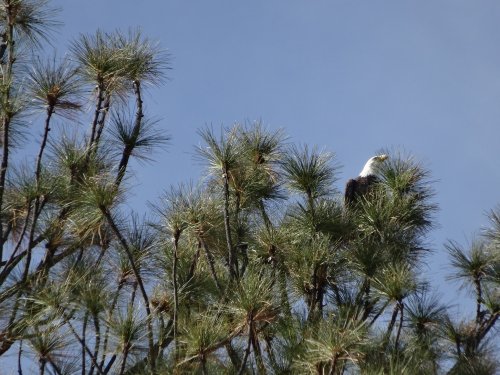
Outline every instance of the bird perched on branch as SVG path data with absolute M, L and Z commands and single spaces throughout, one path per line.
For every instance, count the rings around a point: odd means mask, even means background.
M 349 205 L 356 201 L 356 198 L 359 196 L 365 195 L 372 187 L 377 181 L 378 179 L 376 175 L 377 169 L 388 157 L 388 155 L 383 154 L 381 155 L 373 156 L 367 161 L 358 177 L 354 179 L 351 179 L 347 182 L 345 192 L 345 204 Z

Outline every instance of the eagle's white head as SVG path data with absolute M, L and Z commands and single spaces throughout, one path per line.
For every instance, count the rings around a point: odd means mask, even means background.
M 367 177 L 367 176 L 375 174 L 376 169 L 382 162 L 386 160 L 389 156 L 385 154 L 381 154 L 383 155 L 379 155 L 371 157 L 366 163 L 359 176 L 362 177 Z

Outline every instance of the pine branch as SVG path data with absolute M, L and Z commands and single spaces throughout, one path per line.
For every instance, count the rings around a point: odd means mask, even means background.
M 238 375 L 242 375 L 244 372 L 246 368 L 246 364 L 251 350 L 252 338 L 251 325 L 250 323 L 248 330 L 249 330 L 248 335 L 247 343 L 244 356 L 241 365 L 240 369 L 239 367 Z
M 111 98 L 109 93 L 107 93 L 104 100 L 102 108 L 100 111 L 100 114 L 99 119 L 97 123 L 97 130 L 94 141 L 94 148 L 93 152 L 96 153 L 100 140 L 106 121 L 107 115 L 109 112 Z
M 106 357 L 107 348 L 109 337 L 110 326 L 108 324 L 105 331 L 103 344 L 102 355 L 100 364 L 101 368 L 105 365 L 104 364 Z M 121 290 L 125 284 L 124 280 L 120 280 L 120 282 L 119 282 L 113 298 L 109 312 L 110 316 L 115 310 L 115 308 L 117 304 L 119 296 Z
M 68 318 L 69 317 L 65 317 L 64 323 L 68 325 L 71 331 L 79 343 L 81 344 L 85 351 L 89 356 L 91 360 L 99 374 L 104 375 L 105 375 L 101 368 L 98 364 L 97 362 L 97 358 L 94 357 L 92 352 L 88 346 L 86 345 L 84 340 L 80 337 Z
M 222 287 L 218 279 L 217 274 L 215 268 L 215 261 L 212 254 L 203 238 L 199 235 L 199 241 L 205 251 L 211 274 L 213 278 L 218 290 L 222 293 Z
M 3 83 L 6 87 L 6 89 L 2 90 L 2 106 L 10 106 L 11 94 L 11 88 L 13 76 L 13 66 L 15 61 L 14 50 L 14 23 L 15 21 L 12 12 L 15 11 L 12 6 L 11 0 L 6 0 L 5 9 L 6 7 L 7 25 L 7 29 L 5 33 L 8 54 L 5 72 L 2 76 Z M 3 132 L 2 139 L 2 145 L 3 149 L 2 158 L 0 166 L 0 212 L 2 212 L 4 208 L 4 195 L 6 184 L 7 171 L 9 164 L 10 133 L 11 119 L 12 121 L 10 108 L 4 108 L 3 112 L 2 123 L 2 128 Z M 3 216 L 0 219 L 0 261 L 3 261 L 3 253 L 5 240 Z
M 100 328 L 100 324 L 99 317 L 96 315 L 93 316 L 95 335 L 94 352 L 93 356 L 97 359 L 99 355 L 100 341 L 100 334 L 101 336 Z M 95 369 L 95 364 L 91 362 L 91 369 L 90 367 L 89 375 L 93 375 L 93 373 Z
M 226 239 L 228 250 L 228 263 L 230 278 L 233 279 L 238 279 L 238 272 L 239 268 L 237 259 L 232 241 L 232 233 L 230 224 L 229 201 L 229 188 L 228 171 L 226 167 L 223 171 L 224 198 L 224 223 Z
M 112 230 L 125 250 L 132 268 L 135 278 L 138 284 L 144 301 L 147 317 L 148 330 L 149 348 L 149 354 L 152 368 L 155 369 L 155 359 L 156 355 L 154 351 L 154 346 L 152 326 L 152 316 L 150 306 L 149 298 L 145 289 L 144 283 L 135 263 L 133 256 L 127 243 L 125 239 L 116 225 L 108 209 L 104 207 L 100 207 L 101 212 L 102 212 L 109 224 Z
M 129 142 L 125 145 L 120 162 L 118 168 L 118 174 L 116 178 L 116 184 L 119 186 L 125 174 L 130 157 L 134 149 L 141 130 L 142 120 L 144 116 L 143 111 L 143 103 L 141 94 L 141 90 L 140 81 L 134 80 L 133 84 L 135 97 L 136 97 L 136 112 L 134 126 L 132 130 Z
M 401 299 L 398 303 L 400 314 L 400 319 L 395 342 L 395 347 L 398 348 L 399 341 L 401 332 L 402 330 L 404 318 L 404 304 L 402 300 Z
M 97 128 L 99 121 L 100 115 L 103 109 L 104 95 L 105 90 L 103 82 L 99 82 L 96 88 L 97 90 L 97 100 L 95 106 L 94 116 L 91 125 L 91 132 L 90 137 L 88 143 L 88 152 L 89 156 L 91 151 L 94 146 L 96 136 Z

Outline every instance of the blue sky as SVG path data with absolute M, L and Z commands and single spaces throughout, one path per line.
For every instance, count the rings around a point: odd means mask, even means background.
M 431 171 L 440 209 L 436 218 L 439 226 L 429 238 L 436 253 L 431 257 L 429 277 L 441 285 L 449 271 L 443 248 L 446 239 L 454 239 L 463 243 L 488 223 L 484 213 L 499 204 L 500 167 L 498 142 L 500 133 L 500 2 L 481 0 L 470 1 L 454 0 L 416 1 L 291 0 L 271 1 L 197 0 L 139 1 L 119 0 L 53 1 L 63 8 L 60 18 L 65 23 L 53 42 L 59 55 L 66 53 L 69 42 L 81 33 L 92 33 L 98 28 L 108 31 L 139 26 L 149 38 L 156 39 L 171 55 L 170 80 L 159 89 L 152 89 L 146 97 L 148 114 L 162 119 L 160 124 L 173 139 L 167 150 L 156 154 L 156 163 L 135 167 L 134 194 L 131 207 L 136 209 L 155 199 L 172 184 L 197 179 L 201 168 L 192 159 L 193 146 L 200 141 L 195 130 L 208 124 L 218 127 L 236 122 L 260 120 L 272 129 L 283 128 L 293 142 L 302 143 L 333 151 L 342 166 L 337 188 L 342 189 L 347 179 L 358 174 L 366 160 L 381 148 L 401 148 L 414 155 Z M 455 285 L 443 284 L 440 288 L 445 300 L 456 302 Z

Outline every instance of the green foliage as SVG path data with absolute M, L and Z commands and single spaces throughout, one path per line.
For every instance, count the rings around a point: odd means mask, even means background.
M 50 5 L 50 0 L 5 0 L 0 3 L 0 23 L 4 30 L 9 26 L 13 27 L 17 36 L 28 41 L 38 47 L 41 47 L 41 41 L 48 42 L 50 33 L 61 23 L 53 18 L 60 10 Z
M 299 148 L 295 146 L 291 146 L 290 150 L 284 156 L 281 165 L 285 177 L 288 182 L 287 185 L 294 191 L 304 194 L 310 199 L 315 199 L 327 196 L 333 189 L 332 184 L 335 180 L 334 172 L 331 162 L 334 156 L 326 152 L 320 152 L 315 149 L 311 150 L 306 146 Z
M 90 83 L 95 83 L 101 86 L 105 90 L 109 92 L 120 92 L 123 88 L 124 72 L 128 63 L 125 60 L 123 51 L 113 41 L 117 38 L 112 34 L 108 34 L 99 30 L 93 35 L 80 35 L 79 39 L 73 42 L 71 46 L 71 51 L 74 59 L 79 69 L 79 73 L 83 79 Z
M 138 132 L 134 131 L 135 125 L 135 117 L 121 112 L 113 112 L 109 130 L 110 142 L 117 151 L 124 148 L 131 149 L 131 155 L 139 160 L 148 161 L 152 159 L 151 154 L 154 150 L 167 144 L 170 138 L 157 128 L 158 121 L 155 121 L 148 118 L 142 118 L 141 122 L 141 126 Z
M 230 131 L 222 135 L 218 139 L 214 132 L 213 128 L 207 128 L 197 131 L 206 145 L 204 146 L 198 146 L 196 150 L 200 161 L 207 164 L 211 172 L 216 176 L 221 177 L 226 174 L 228 179 L 233 177 L 231 175 L 237 167 L 237 164 L 242 152 L 242 148 L 238 145 L 235 131 Z
M 81 84 L 79 81 L 76 69 L 66 60 L 59 63 L 54 59 L 43 62 L 39 59 L 35 61 L 29 74 L 29 94 L 32 99 L 33 104 L 38 107 L 54 110 L 59 114 L 68 115 L 73 111 L 80 109 L 81 106 L 78 100 L 81 93 Z
M 473 242 L 470 248 L 469 254 L 456 243 L 454 242 L 449 242 L 446 247 L 450 254 L 452 261 L 452 266 L 457 269 L 457 272 L 452 276 L 456 278 L 468 278 L 472 280 L 483 277 L 487 273 L 487 269 L 493 264 L 494 255 L 489 253 L 485 248 L 485 244 L 481 242 Z
M 319 372 L 338 373 L 343 367 L 357 364 L 363 355 L 362 347 L 366 340 L 366 331 L 364 322 L 356 320 L 353 315 L 338 316 L 332 316 L 320 322 L 317 327 L 314 327 L 315 332 L 312 337 L 305 340 L 305 349 L 302 358 L 298 361 L 297 366 L 306 372 L 313 374 Z

